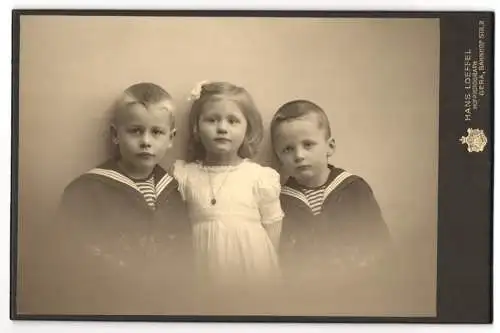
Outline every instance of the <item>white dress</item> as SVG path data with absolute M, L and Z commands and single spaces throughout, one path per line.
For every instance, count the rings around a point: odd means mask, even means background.
M 193 238 L 196 260 L 200 278 L 218 284 L 235 284 L 252 282 L 264 282 L 279 276 L 279 265 L 276 251 L 263 225 L 281 221 L 283 214 L 280 204 L 280 177 L 276 171 L 245 159 L 237 166 L 205 166 L 200 163 L 187 163 L 183 161 L 176 161 L 174 168 L 174 175 L 178 181 L 180 192 L 187 204 L 193 231 Z M 211 202 L 215 196 L 216 204 Z

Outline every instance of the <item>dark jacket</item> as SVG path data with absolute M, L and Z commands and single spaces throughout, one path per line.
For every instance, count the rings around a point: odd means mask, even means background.
M 67 186 L 62 197 L 58 218 L 61 232 L 65 234 L 67 243 L 64 264 L 66 270 L 68 287 L 73 291 L 68 294 L 75 298 L 74 302 L 93 311 L 124 313 L 130 310 L 134 314 L 149 308 L 168 308 L 168 302 L 174 302 L 167 295 L 180 290 L 179 285 L 192 275 L 191 230 L 185 206 L 178 191 L 178 183 L 158 165 L 153 170 L 157 200 L 155 209 L 148 206 L 142 193 L 135 187 L 134 182 L 123 174 L 115 161 L 111 160 L 77 178 Z
M 295 179 L 291 178 L 282 187 L 281 202 L 285 215 L 280 248 L 281 262 L 288 277 L 301 276 L 308 276 L 315 279 L 331 280 L 336 278 L 340 281 L 353 278 L 367 267 L 379 264 L 390 250 L 390 236 L 379 206 L 370 187 L 365 180 L 358 176 L 350 174 L 342 169 L 329 166 L 331 171 L 328 180 L 323 186 L 325 190 L 325 197 L 321 213 L 314 215 L 308 204 L 306 196 L 302 192 L 303 188 Z

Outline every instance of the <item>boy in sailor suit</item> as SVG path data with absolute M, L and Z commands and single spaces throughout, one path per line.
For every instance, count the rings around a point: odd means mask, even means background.
M 342 283 L 354 279 L 367 267 L 377 265 L 387 252 L 390 241 L 389 232 L 384 221 L 378 204 L 370 187 L 365 180 L 332 165 L 328 161 L 335 147 L 327 116 L 319 106 L 308 100 L 297 100 L 286 103 L 276 112 L 271 123 L 271 135 L 274 151 L 285 174 L 290 176 L 282 188 L 281 203 L 285 213 L 280 247 L 281 263 L 288 276 L 303 281 L 325 281 Z
M 167 295 L 179 289 L 179 283 L 189 275 L 190 255 L 190 228 L 176 180 L 158 165 L 172 145 L 175 130 L 171 97 L 164 89 L 152 83 L 139 83 L 128 88 L 115 104 L 110 128 L 113 142 L 117 149 L 117 156 L 80 176 L 68 185 L 62 197 L 60 209 L 60 220 L 69 243 L 66 267 L 70 277 L 69 282 L 75 289 L 67 297 L 73 297 L 72 305 L 79 305 L 80 311 L 91 311 L 98 314 L 139 314 L 143 311 L 164 310 L 175 303 Z

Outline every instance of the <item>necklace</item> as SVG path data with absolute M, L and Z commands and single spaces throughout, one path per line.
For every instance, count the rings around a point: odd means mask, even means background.
M 228 169 L 225 174 L 225 176 L 218 189 L 215 192 L 212 182 L 212 177 L 209 170 L 207 173 L 209 181 L 212 197 L 210 203 L 212 204 L 210 205 L 215 205 L 217 203 L 216 196 L 220 191 L 222 187 L 226 181 L 230 172 L 231 172 L 231 168 L 228 168 Z

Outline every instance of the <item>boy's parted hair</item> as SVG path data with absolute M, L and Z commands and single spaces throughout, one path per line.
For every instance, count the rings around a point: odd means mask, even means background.
M 148 82 L 141 82 L 128 87 L 116 101 L 112 111 L 112 123 L 119 122 L 119 119 L 122 112 L 132 105 L 136 104 L 140 104 L 147 108 L 152 105 L 162 102 L 172 102 L 172 97 L 168 92 L 160 86 L 156 84 Z M 170 128 L 171 130 L 175 129 L 175 120 L 172 108 L 169 109 L 170 123 Z
M 317 116 L 318 123 L 318 127 L 325 130 L 327 138 L 331 138 L 331 129 L 328 118 L 326 114 L 322 108 L 316 104 L 308 100 L 293 100 L 282 105 L 277 111 L 273 117 L 270 127 L 271 135 L 271 140 L 274 140 L 275 133 L 277 128 L 281 123 L 300 118 L 308 115 L 313 114 Z
M 111 125 L 116 125 L 124 110 L 134 104 L 140 104 L 146 107 L 161 102 L 172 102 L 172 97 L 167 91 L 160 86 L 156 84 L 148 82 L 142 82 L 131 85 L 123 91 L 121 95 L 117 98 L 112 106 L 111 113 Z M 111 139 L 111 131 L 108 131 L 109 152 L 115 159 L 120 157 L 119 147 L 115 144 L 112 144 Z M 175 120 L 172 108 L 168 109 L 170 121 L 170 130 L 175 132 Z
M 210 82 L 201 85 L 199 93 L 192 105 L 189 115 L 189 125 L 190 137 L 188 145 L 188 154 L 186 158 L 188 162 L 199 161 L 205 159 L 205 149 L 200 140 L 198 134 L 198 124 L 202 113 L 207 103 L 223 99 L 228 99 L 235 102 L 247 120 L 247 128 L 245 137 L 241 146 L 238 151 L 238 155 L 242 158 L 252 158 L 257 152 L 263 137 L 263 125 L 261 115 L 248 91 L 242 87 L 237 86 L 228 82 Z

